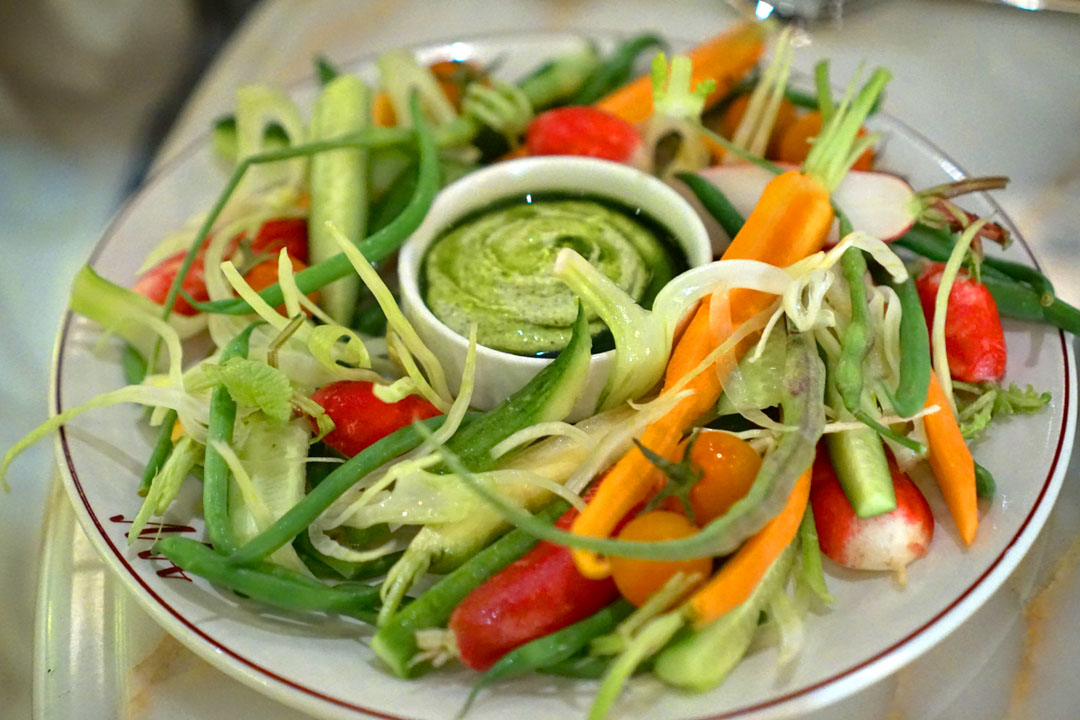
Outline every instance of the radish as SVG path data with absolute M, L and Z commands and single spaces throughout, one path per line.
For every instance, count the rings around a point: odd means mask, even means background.
M 814 464 L 810 498 L 822 553 L 839 564 L 856 570 L 888 570 L 894 572 L 900 586 L 906 582 L 905 566 L 927 553 L 933 535 L 934 521 L 929 504 L 913 482 L 890 461 L 890 467 L 897 504 L 896 509 L 888 513 L 869 518 L 858 518 L 843 491 L 826 453 L 819 452 Z
M 963 193 L 1003 187 L 1007 179 L 1002 177 L 972 178 L 916 192 L 908 182 L 899 176 L 884 172 L 851 170 L 832 194 L 834 201 L 848 216 L 855 230 L 862 230 L 887 242 L 900 237 L 917 222 L 938 226 L 966 225 L 970 214 L 954 206 L 949 199 Z M 767 184 L 775 175 L 767 169 L 748 163 L 733 165 L 720 165 L 703 169 L 697 173 L 716 186 L 745 218 L 752 211 Z M 1005 236 L 1005 230 L 995 225 L 982 236 L 1000 242 Z M 831 245 L 838 241 L 838 222 L 834 224 L 827 243 Z M 680 182 L 678 190 L 693 197 Z
M 530 641 L 566 627 L 593 614 L 616 599 L 619 593 L 612 578 L 588 579 L 577 570 L 570 548 L 542 541 L 528 553 L 494 575 L 470 593 L 454 610 L 448 625 L 460 658 L 465 665 L 478 670 L 486 670 L 505 654 Z M 568 529 L 578 513 L 572 507 L 556 523 L 557 528 Z

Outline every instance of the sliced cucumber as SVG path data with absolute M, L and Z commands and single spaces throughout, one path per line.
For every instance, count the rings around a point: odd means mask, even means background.
M 309 221 L 309 258 L 312 265 L 338 254 L 340 250 L 327 227 L 327 222 L 333 222 L 353 243 L 359 243 L 365 232 L 368 212 L 367 191 L 367 150 L 348 148 L 319 153 L 312 157 L 310 178 L 311 202 Z M 369 124 L 370 90 L 354 75 L 342 74 L 327 82 L 316 103 L 311 128 L 312 140 L 327 140 L 360 130 Z M 338 323 L 347 327 L 351 325 L 361 287 L 360 278 L 350 274 L 326 286 L 320 292 L 320 305 Z

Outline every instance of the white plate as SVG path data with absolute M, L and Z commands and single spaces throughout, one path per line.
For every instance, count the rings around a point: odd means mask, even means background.
M 910 567 L 908 586 L 899 591 L 889 576 L 852 574 L 829 566 L 829 586 L 838 599 L 829 613 L 809 618 L 803 657 L 778 676 L 772 649 L 749 656 L 720 688 L 703 696 L 671 692 L 647 676 L 632 682 L 616 711 L 620 717 L 718 718 L 789 716 L 827 705 L 887 675 L 932 647 L 967 617 L 996 589 L 1029 549 L 1058 494 L 1073 441 L 1076 404 L 1073 353 L 1061 332 L 1006 322 L 1009 355 L 1008 380 L 1050 391 L 1055 399 L 1043 414 L 1013 419 L 993 430 L 976 448 L 976 457 L 997 476 L 998 496 L 981 506 L 982 523 L 974 547 L 962 549 L 939 493 L 931 484 L 920 482 L 934 510 L 938 528 L 928 557 Z M 298 617 L 266 610 L 180 572 L 148 554 L 149 539 L 128 546 L 125 531 L 141 502 L 133 490 L 152 441 L 137 408 L 117 407 L 91 413 L 65 426 L 55 445 L 78 519 L 102 558 L 153 617 L 188 647 L 229 674 L 283 702 L 322 717 L 444 718 L 460 707 L 475 675 L 460 668 L 433 673 L 416 682 L 403 682 L 385 673 L 365 644 L 371 630 L 349 620 Z M 211 202 L 223 180 L 204 141 L 164 168 L 120 211 L 90 258 L 93 267 L 113 281 L 129 286 L 148 249 L 161 237 Z M 58 412 L 123 384 L 116 345 L 99 346 L 100 332 L 91 322 L 68 315 L 57 347 L 52 404 Z M 583 716 L 596 688 L 592 683 L 528 677 L 499 686 L 481 697 L 470 718 Z M 963 173 L 918 133 L 882 114 L 872 122 L 886 137 L 879 164 L 908 176 L 916 187 L 933 186 Z M 474 57 L 486 62 L 505 56 L 504 74 L 514 78 L 543 58 L 579 42 L 575 35 L 530 34 L 487 38 L 426 48 L 422 56 Z M 197 483 L 189 481 L 161 531 L 202 538 Z M 999 210 L 987 198 L 973 197 L 966 204 L 981 215 Z M 1031 262 L 1031 254 L 1020 240 L 1009 256 Z M 315 89 L 309 85 L 295 93 L 301 102 L 310 101 Z

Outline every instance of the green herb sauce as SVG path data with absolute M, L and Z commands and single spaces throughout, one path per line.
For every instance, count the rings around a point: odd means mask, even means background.
M 650 306 L 657 292 L 676 274 L 686 269 L 686 260 L 666 228 L 639 210 L 596 197 L 535 194 L 499 202 L 467 216 L 443 232 L 428 250 L 421 272 L 421 285 L 426 304 L 440 320 L 456 332 L 467 336 L 471 322 L 478 323 L 478 343 L 492 348 L 521 355 L 548 355 L 560 351 L 569 341 L 577 309 L 577 296 L 550 272 L 557 254 L 565 246 L 574 249 L 646 308 Z M 601 320 L 590 313 L 590 328 L 595 336 L 608 332 Z

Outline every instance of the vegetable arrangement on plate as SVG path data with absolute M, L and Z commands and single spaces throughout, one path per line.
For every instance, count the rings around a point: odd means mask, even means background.
M 760 24 L 723 32 L 683 56 L 654 55 L 650 73 L 630 80 L 637 61 L 660 43 L 651 35 L 631 39 L 605 59 L 590 49 L 556 58 L 512 85 L 467 62 L 421 67 L 408 53 L 392 51 L 379 60 L 379 89 L 321 63 L 322 89 L 309 124 L 282 91 L 255 85 L 239 92 L 235 116 L 217 124 L 214 144 L 232 171 L 214 207 L 152 250 L 134 291 L 113 285 L 86 266 L 75 279 L 71 307 L 127 342 L 130 385 L 56 416 L 6 454 L 4 470 L 19 451 L 81 412 L 124 401 L 146 405 L 159 435 L 138 492 L 146 498 L 129 538 L 167 508 L 198 467 L 208 545 L 181 537 L 161 538 L 153 548 L 183 569 L 273 608 L 343 614 L 377 626 L 370 645 L 392 673 L 410 678 L 455 659 L 481 672 L 475 690 L 528 671 L 601 679 L 592 718 L 608 714 L 627 678 L 644 667 L 671 686 L 701 691 L 720 684 L 760 634 L 774 633 L 783 663 L 797 660 L 804 616 L 830 603 L 821 554 L 849 568 L 897 574 L 927 552 L 936 522 L 908 470 L 926 460 L 938 482 L 962 542 L 978 542 L 978 497 L 994 493 L 993 477 L 974 461 L 966 443 L 999 417 L 1042 409 L 1049 396 L 1003 384 L 1006 349 L 999 316 L 1047 322 L 1075 333 L 1080 317 L 1036 270 L 982 254 L 984 242 L 1006 242 L 1005 230 L 958 207 L 958 194 L 1003 186 L 997 177 L 914 191 L 903 179 L 873 169 L 875 136 L 863 128 L 890 77 L 883 69 L 834 98 L 826 63 L 818 64 L 813 95 L 790 89 L 791 36 L 780 32 L 769 64 L 754 75 L 768 33 Z M 717 262 L 688 271 L 651 296 L 600 263 L 598 247 L 571 233 L 558 241 L 546 272 L 575 294 L 568 339 L 537 376 L 492 411 L 471 410 L 479 329 L 474 318 L 459 391 L 452 394 L 445 370 L 396 305 L 392 256 L 421 223 L 440 188 L 482 165 L 532 154 L 580 154 L 633 165 L 690 195 L 720 228 Z M 590 359 L 607 332 L 616 351 L 616 370 L 595 415 L 572 425 L 564 421 L 583 391 Z M 183 340 L 209 335 L 213 351 L 191 364 Z

